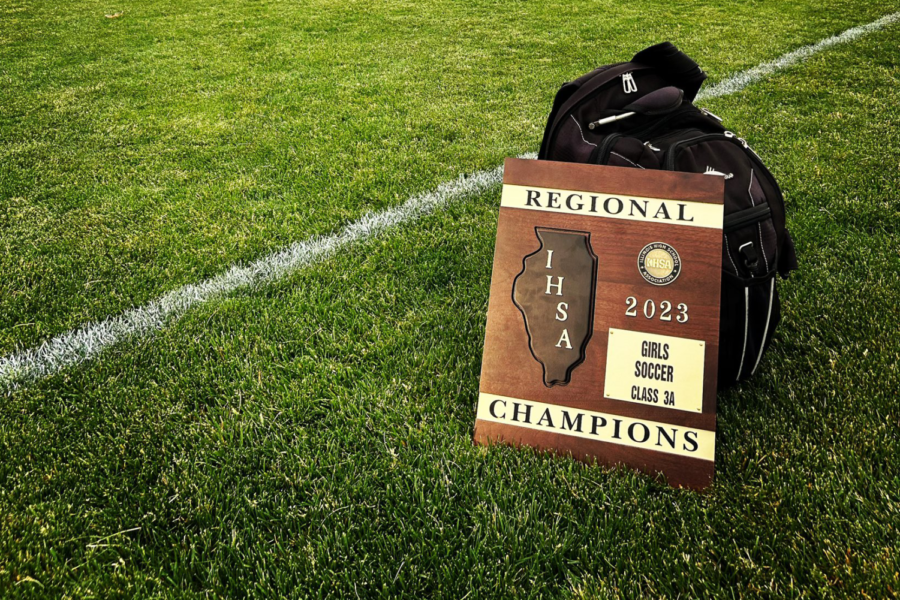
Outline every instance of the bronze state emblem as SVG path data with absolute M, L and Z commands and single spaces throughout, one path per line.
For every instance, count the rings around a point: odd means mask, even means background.
M 547 387 L 569 383 L 573 369 L 584 361 L 586 347 L 592 333 L 597 266 L 598 260 L 590 248 L 590 233 L 537 227 L 535 232 L 541 248 L 524 258 L 522 270 L 516 278 L 513 287 L 513 301 L 523 315 L 532 355 L 543 367 L 543 381 Z

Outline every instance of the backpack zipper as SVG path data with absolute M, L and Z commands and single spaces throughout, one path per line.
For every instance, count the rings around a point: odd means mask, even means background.
M 705 108 L 700 108 L 701 113 L 705 115 L 714 119 L 720 123 L 724 120 L 723 119 L 717 115 Z
M 623 92 L 627 94 L 637 92 L 638 90 L 636 83 L 631 72 L 627 72 L 622 75 Z
M 687 145 L 691 145 L 714 139 L 727 140 L 739 145 L 750 154 L 755 161 L 768 173 L 768 171 L 762 163 L 760 158 L 744 139 L 737 136 L 732 132 L 727 130 L 723 133 L 713 133 L 701 135 L 678 142 L 669 147 L 666 153 L 664 161 L 664 170 L 675 170 L 675 156 L 678 149 Z
M 752 153 L 757 159 L 761 160 L 759 156 L 755 152 L 749 145 L 744 138 L 739 137 L 731 131 L 726 130 L 724 133 L 725 136 L 732 139 L 736 139 L 742 146 L 746 150 Z

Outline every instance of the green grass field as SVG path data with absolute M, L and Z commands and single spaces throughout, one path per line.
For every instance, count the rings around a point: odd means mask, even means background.
M 0 393 L 0 597 L 445 597 L 663 597 L 882 598 L 900 594 L 900 27 L 898 23 L 834 47 L 733 95 L 702 102 L 755 147 L 783 186 L 802 269 L 782 285 L 783 323 L 754 380 L 719 395 L 716 484 L 705 493 L 677 490 L 646 476 L 503 447 L 480 448 L 471 444 L 500 187 L 355 245 L 271 285 L 250 288 L 196 308 L 154 335 L 128 340 L 90 362 Z M 494 168 L 506 157 L 536 150 L 553 95 L 562 82 L 667 38 L 696 58 L 715 81 L 897 10 L 893 2 L 482 2 L 119 2 L 0 2 L 0 356 L 27 349 L 84 323 L 95 322 L 308 237 L 332 234 L 370 211 L 391 207 L 465 173 Z

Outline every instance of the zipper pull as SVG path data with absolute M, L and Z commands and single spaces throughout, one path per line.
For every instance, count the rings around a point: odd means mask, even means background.
M 738 137 L 734 132 L 727 130 L 723 133 L 727 138 L 734 139 L 738 140 L 745 149 L 749 149 L 749 146 L 745 139 Z
M 636 83 L 631 72 L 623 73 L 622 75 L 623 90 L 625 94 L 631 93 L 639 91 L 638 90 Z
M 738 140 L 745 149 L 749 149 L 749 145 L 747 143 L 745 139 L 739 137 L 731 131 L 727 130 L 724 133 L 725 137 Z
M 739 137 L 730 131 L 725 130 L 724 135 L 728 138 L 735 139 L 739 141 L 744 149 L 749 150 L 752 154 L 758 158 L 760 158 L 758 154 L 751 148 L 744 138 Z
M 710 111 L 708 109 L 701 107 L 700 109 L 701 113 L 716 120 L 721 123 L 723 119 Z

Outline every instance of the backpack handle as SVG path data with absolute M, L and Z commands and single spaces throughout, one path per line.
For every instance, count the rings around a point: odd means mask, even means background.
M 631 62 L 639 63 L 661 71 L 670 79 L 672 83 L 684 90 L 685 99 L 692 102 L 707 76 L 696 62 L 670 42 L 663 42 L 646 48 L 634 55 Z

